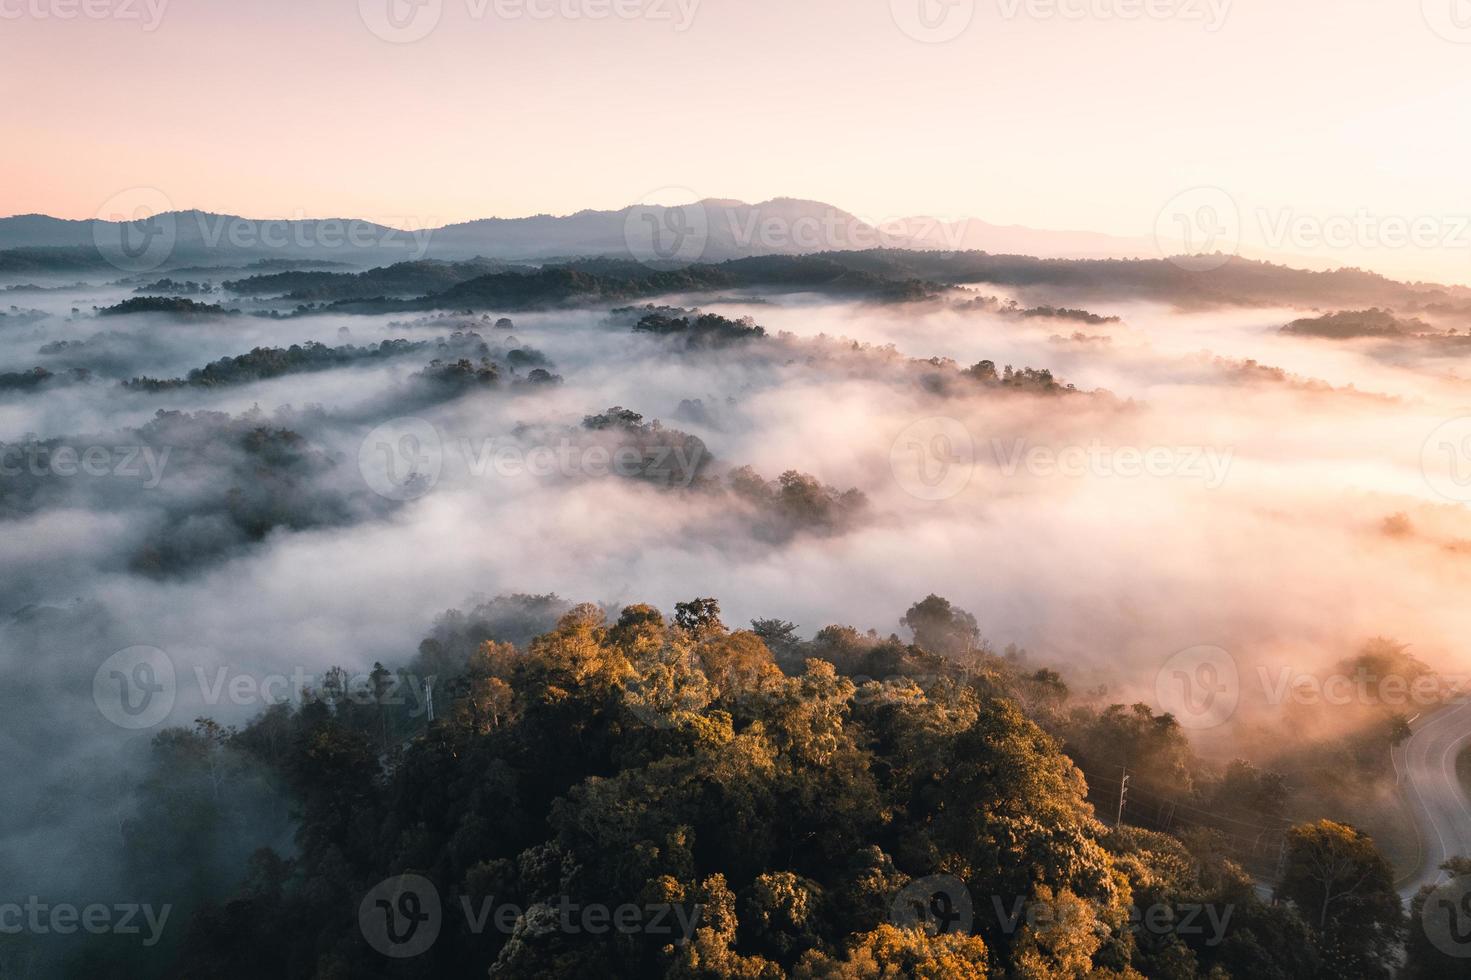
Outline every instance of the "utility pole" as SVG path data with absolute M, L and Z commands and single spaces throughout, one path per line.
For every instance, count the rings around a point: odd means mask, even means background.
M 1118 809 L 1116 819 L 1116 827 L 1122 824 L 1122 814 L 1125 802 L 1129 777 L 1127 771 L 1127 767 L 1123 767 L 1119 796 Z

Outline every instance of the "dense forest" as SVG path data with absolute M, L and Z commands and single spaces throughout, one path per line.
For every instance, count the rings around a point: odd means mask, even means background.
M 675 293 L 749 288 L 789 292 L 806 291 L 878 302 L 932 301 L 977 281 L 1027 292 L 1098 297 L 1107 300 L 1151 299 L 1189 309 L 1271 305 L 1391 307 L 1408 314 L 1427 313 L 1455 322 L 1471 321 L 1471 302 L 1461 289 L 1396 282 L 1356 268 L 1314 273 L 1235 257 L 1209 272 L 1189 271 L 1167 260 L 1071 260 L 969 252 L 875 249 L 796 256 L 758 256 L 664 269 L 622 258 L 584 258 L 549 262 L 539 267 L 516 267 L 479 261 L 462 263 L 402 263 L 355 274 L 292 273 L 279 276 L 257 276 L 224 283 L 226 289 L 244 295 L 331 300 L 334 307 L 357 312 L 476 307 L 524 309 L 580 303 L 616 302 Z M 1092 320 L 1085 311 L 1042 304 L 1032 315 Z
M 340 367 L 373 363 L 417 353 L 432 352 L 441 357 L 492 358 L 492 350 L 477 333 L 456 332 L 435 342 L 394 339 L 367 346 L 345 345 L 334 347 L 318 342 L 292 345 L 288 348 L 255 348 L 246 354 L 221 358 L 189 373 L 186 377 L 166 379 L 139 377 L 123 383 L 127 387 L 150 391 L 159 391 L 188 387 L 211 387 L 241 384 L 290 374 L 329 370 Z M 513 363 L 546 362 L 537 352 L 511 351 Z
M 278 977 L 753 977 L 850 978 L 907 977 L 1391 977 L 1405 920 L 1386 860 L 1362 831 L 1325 819 L 1284 828 L 1274 874 L 1264 878 L 1232 857 L 1227 833 L 1203 827 L 1169 834 L 1096 805 L 1083 769 L 1124 753 L 1145 788 L 1180 779 L 1235 807 L 1281 808 L 1282 777 L 1238 761 L 1219 774 L 1194 758 L 1175 719 L 1140 705 L 1084 706 L 1057 672 L 1034 665 L 1022 650 L 992 651 L 970 614 L 931 594 L 901 617 L 912 641 L 830 625 L 803 641 L 793 623 L 759 618 L 747 630 L 727 627 L 713 598 L 678 603 L 671 617 L 648 605 L 574 606 L 554 596 L 508 595 L 444 615 L 410 662 L 352 684 L 337 670 L 293 704 L 277 704 L 238 730 L 205 720 L 156 734 L 142 811 L 127 833 L 143 892 L 174 897 L 188 923 L 152 954 L 100 944 L 72 965 L 97 976 Z M 214 878 L 237 812 L 282 813 L 294 816 L 293 850 L 256 849 L 220 897 Z M 1453 976 L 1455 963 L 1424 942 L 1411 943 L 1407 977 Z
M 1365 309 L 1240 315 L 1249 339 L 1393 361 L 1454 351 L 1461 296 L 1356 273 L 1288 275 L 1248 262 L 1190 281 L 1152 263 L 1077 263 L 879 250 L 659 267 L 614 258 L 404 263 L 361 271 L 266 262 L 219 286 L 188 269 L 118 281 L 83 298 L 37 296 L 52 313 L 11 309 L 0 331 L 16 367 L 0 374 L 1 407 L 27 423 L 0 444 L 0 519 L 43 542 L 21 556 L 1 624 L 25 691 L 18 746 L 66 760 L 19 793 L 0 867 L 29 874 L 28 841 L 80 840 L 109 854 L 82 888 L 34 875 L 61 897 L 106 895 L 170 912 L 156 937 L 0 935 L 0 975 L 380 977 L 1209 978 L 1434 978 L 1465 973 L 1442 937 L 1448 898 L 1425 882 L 1397 766 L 1419 716 L 1378 696 L 1347 705 L 1245 699 L 1229 731 L 1196 733 L 1144 689 L 1176 634 L 1132 598 L 1170 591 L 1178 567 L 1134 579 L 1140 565 L 1214 555 L 1226 574 L 1277 590 L 1330 574 L 1292 566 L 1303 511 L 1377 561 L 1407 563 L 1380 587 L 1390 602 L 1420 552 L 1459 562 L 1471 537 L 1450 515 L 1380 496 L 1348 507 L 1332 495 L 1200 493 L 1091 472 L 1062 479 L 1004 464 L 1035 448 L 1184 447 L 1177 419 L 1225 404 L 1268 427 L 1259 459 L 1278 459 L 1282 408 L 1390 417 L 1410 404 L 1383 376 L 1333 384 L 1239 355 L 1243 343 L 1181 354 L 1175 327 L 1221 329 L 1200 312 L 1154 324 L 1140 299 L 1211 309 L 1228 284 L 1240 306 L 1337 288 Z M 147 732 L 84 732 L 49 711 L 44 674 L 71 669 L 52 649 L 116 650 L 143 641 L 201 663 L 343 665 L 233 714 L 185 703 Z M 1276 600 L 1201 579 L 1201 595 L 1227 598 L 1243 674 L 1282 657 L 1262 636 L 1305 637 L 1291 676 L 1432 678 L 1422 625 L 1379 610 L 1328 635 L 1291 618 Z M 1252 514 L 1220 542 L 1160 548 L 1185 506 Z M 613 598 L 580 606 L 550 594 L 505 594 L 432 618 L 458 582 L 512 582 Z M 916 491 L 903 466 L 974 467 L 953 505 Z M 992 648 L 974 616 L 931 588 L 984 613 L 986 631 L 1047 652 Z M 726 625 L 715 593 L 741 612 L 792 615 Z M 1185 635 L 1211 637 L 1213 610 L 1193 610 Z M 66 686 L 96 716 L 94 677 Z M 1445 863 L 1452 887 L 1471 873 L 1460 856 Z

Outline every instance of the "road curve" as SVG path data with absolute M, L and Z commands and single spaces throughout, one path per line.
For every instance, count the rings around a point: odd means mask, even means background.
M 1412 725 L 1412 736 L 1391 752 L 1402 793 L 1413 811 L 1422 860 L 1419 869 L 1398 882 L 1401 896 L 1407 900 L 1423 885 L 1437 883 L 1441 878 L 1440 864 L 1451 856 L 1471 856 L 1471 802 L 1456 775 L 1456 759 L 1462 749 L 1471 739 L 1471 700 L 1461 700 L 1418 719 Z

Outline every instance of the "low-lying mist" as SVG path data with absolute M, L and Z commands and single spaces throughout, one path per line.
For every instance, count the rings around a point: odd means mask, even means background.
M 0 746 L 14 804 L 0 821 L 0 873 L 19 894 L 129 891 L 117 837 L 133 815 L 132 775 L 153 732 L 203 716 L 238 725 L 264 709 L 263 679 L 287 677 L 281 698 L 338 665 L 353 673 L 408 663 L 440 614 L 475 594 L 546 593 L 613 606 L 718 597 L 727 623 L 778 616 L 807 638 L 830 623 L 904 636 L 900 614 L 930 592 L 972 613 L 993 647 L 1024 647 L 1031 662 L 1061 671 L 1073 689 L 1166 710 L 1157 681 L 1179 652 L 1206 645 L 1227 652 L 1239 676 L 1240 708 L 1218 724 L 1190 726 L 1202 751 L 1222 756 L 1260 751 L 1284 710 L 1259 678 L 1327 671 L 1375 637 L 1390 637 L 1448 676 L 1469 669 L 1459 641 L 1471 627 L 1471 524 L 1455 497 L 1464 482 L 1432 434 L 1471 407 L 1471 390 L 1450 357 L 1386 358 L 1374 345 L 1281 335 L 1300 310 L 1255 308 L 1193 314 L 1135 301 L 1092 308 L 1117 322 L 1019 316 L 947 302 L 873 305 L 787 295 L 723 297 L 701 308 L 764 326 L 767 336 L 696 348 L 638 330 L 605 308 L 500 314 L 246 316 L 95 315 L 131 291 L 102 284 L 68 292 L 10 293 L 10 302 L 46 315 L 0 326 L 0 361 L 7 371 L 87 369 L 89 377 L 0 392 L 0 518 L 0 665 L 14 683 Z M 314 341 L 334 347 L 447 337 L 472 332 L 498 355 L 498 379 L 449 380 L 430 369 L 433 352 L 236 383 L 148 392 L 121 387 L 130 377 L 180 378 L 221 358 Z M 169 714 L 136 731 L 98 713 L 93 676 L 112 654 L 139 645 L 165 652 L 178 686 Z M 256 843 L 289 847 L 289 820 L 263 803 Z M 530 349 L 562 380 L 537 383 L 506 352 Z M 640 463 L 620 472 L 618 451 L 631 445 Z M 642 418 L 587 420 L 617 406 Z

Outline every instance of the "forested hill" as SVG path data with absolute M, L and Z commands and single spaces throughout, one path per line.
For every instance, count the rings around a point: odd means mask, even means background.
M 1083 260 L 1041 259 L 974 252 L 927 252 L 887 249 L 800 256 L 765 256 L 663 269 L 619 258 L 563 260 L 536 268 L 490 267 L 473 263 L 405 263 L 350 275 L 313 273 L 250 277 L 228 283 L 227 288 L 243 294 L 336 302 L 346 311 L 476 307 L 514 309 L 582 303 L 618 302 L 673 293 L 747 289 L 813 293 L 885 302 L 934 299 L 952 286 L 986 284 L 1051 298 L 1083 297 L 1117 301 L 1146 300 L 1192 309 L 1226 306 L 1286 306 L 1306 309 L 1378 307 L 1471 323 L 1471 291 L 1456 287 L 1400 283 L 1356 268 L 1319 273 L 1235 258 L 1210 271 L 1193 271 L 1166 260 Z M 415 299 L 392 299 L 419 291 Z
M 553 595 L 511 595 L 446 615 L 397 672 L 376 664 L 366 687 L 333 670 L 299 705 L 277 704 L 240 731 L 205 722 L 156 735 L 142 816 L 124 831 L 142 892 L 209 896 L 213 855 L 245 813 L 294 813 L 295 848 L 262 848 L 234 873 L 235 894 L 180 905 L 186 928 L 155 954 L 174 958 L 173 976 L 228 978 L 591 977 L 748 978 L 1270 978 L 1389 977 L 1402 917 L 1389 866 L 1366 835 L 1331 820 L 1286 827 L 1281 777 L 1238 762 L 1215 776 L 1194 757 L 1176 720 L 1140 705 L 1099 708 L 1073 702 L 1064 679 L 1014 650 L 992 652 L 970 615 L 932 594 L 903 616 L 914 643 L 831 625 L 804 641 L 791 623 L 766 618 L 732 630 L 709 597 L 678 604 L 671 620 L 650 605 L 574 606 Z M 1279 903 L 1264 902 L 1230 842 L 1254 838 L 1271 852 Z M 1118 757 L 1126 758 L 1143 806 L 1117 810 L 1109 785 L 1090 785 Z M 1152 830 L 1152 793 L 1198 799 L 1201 819 Z M 161 859 L 185 841 L 198 862 Z

